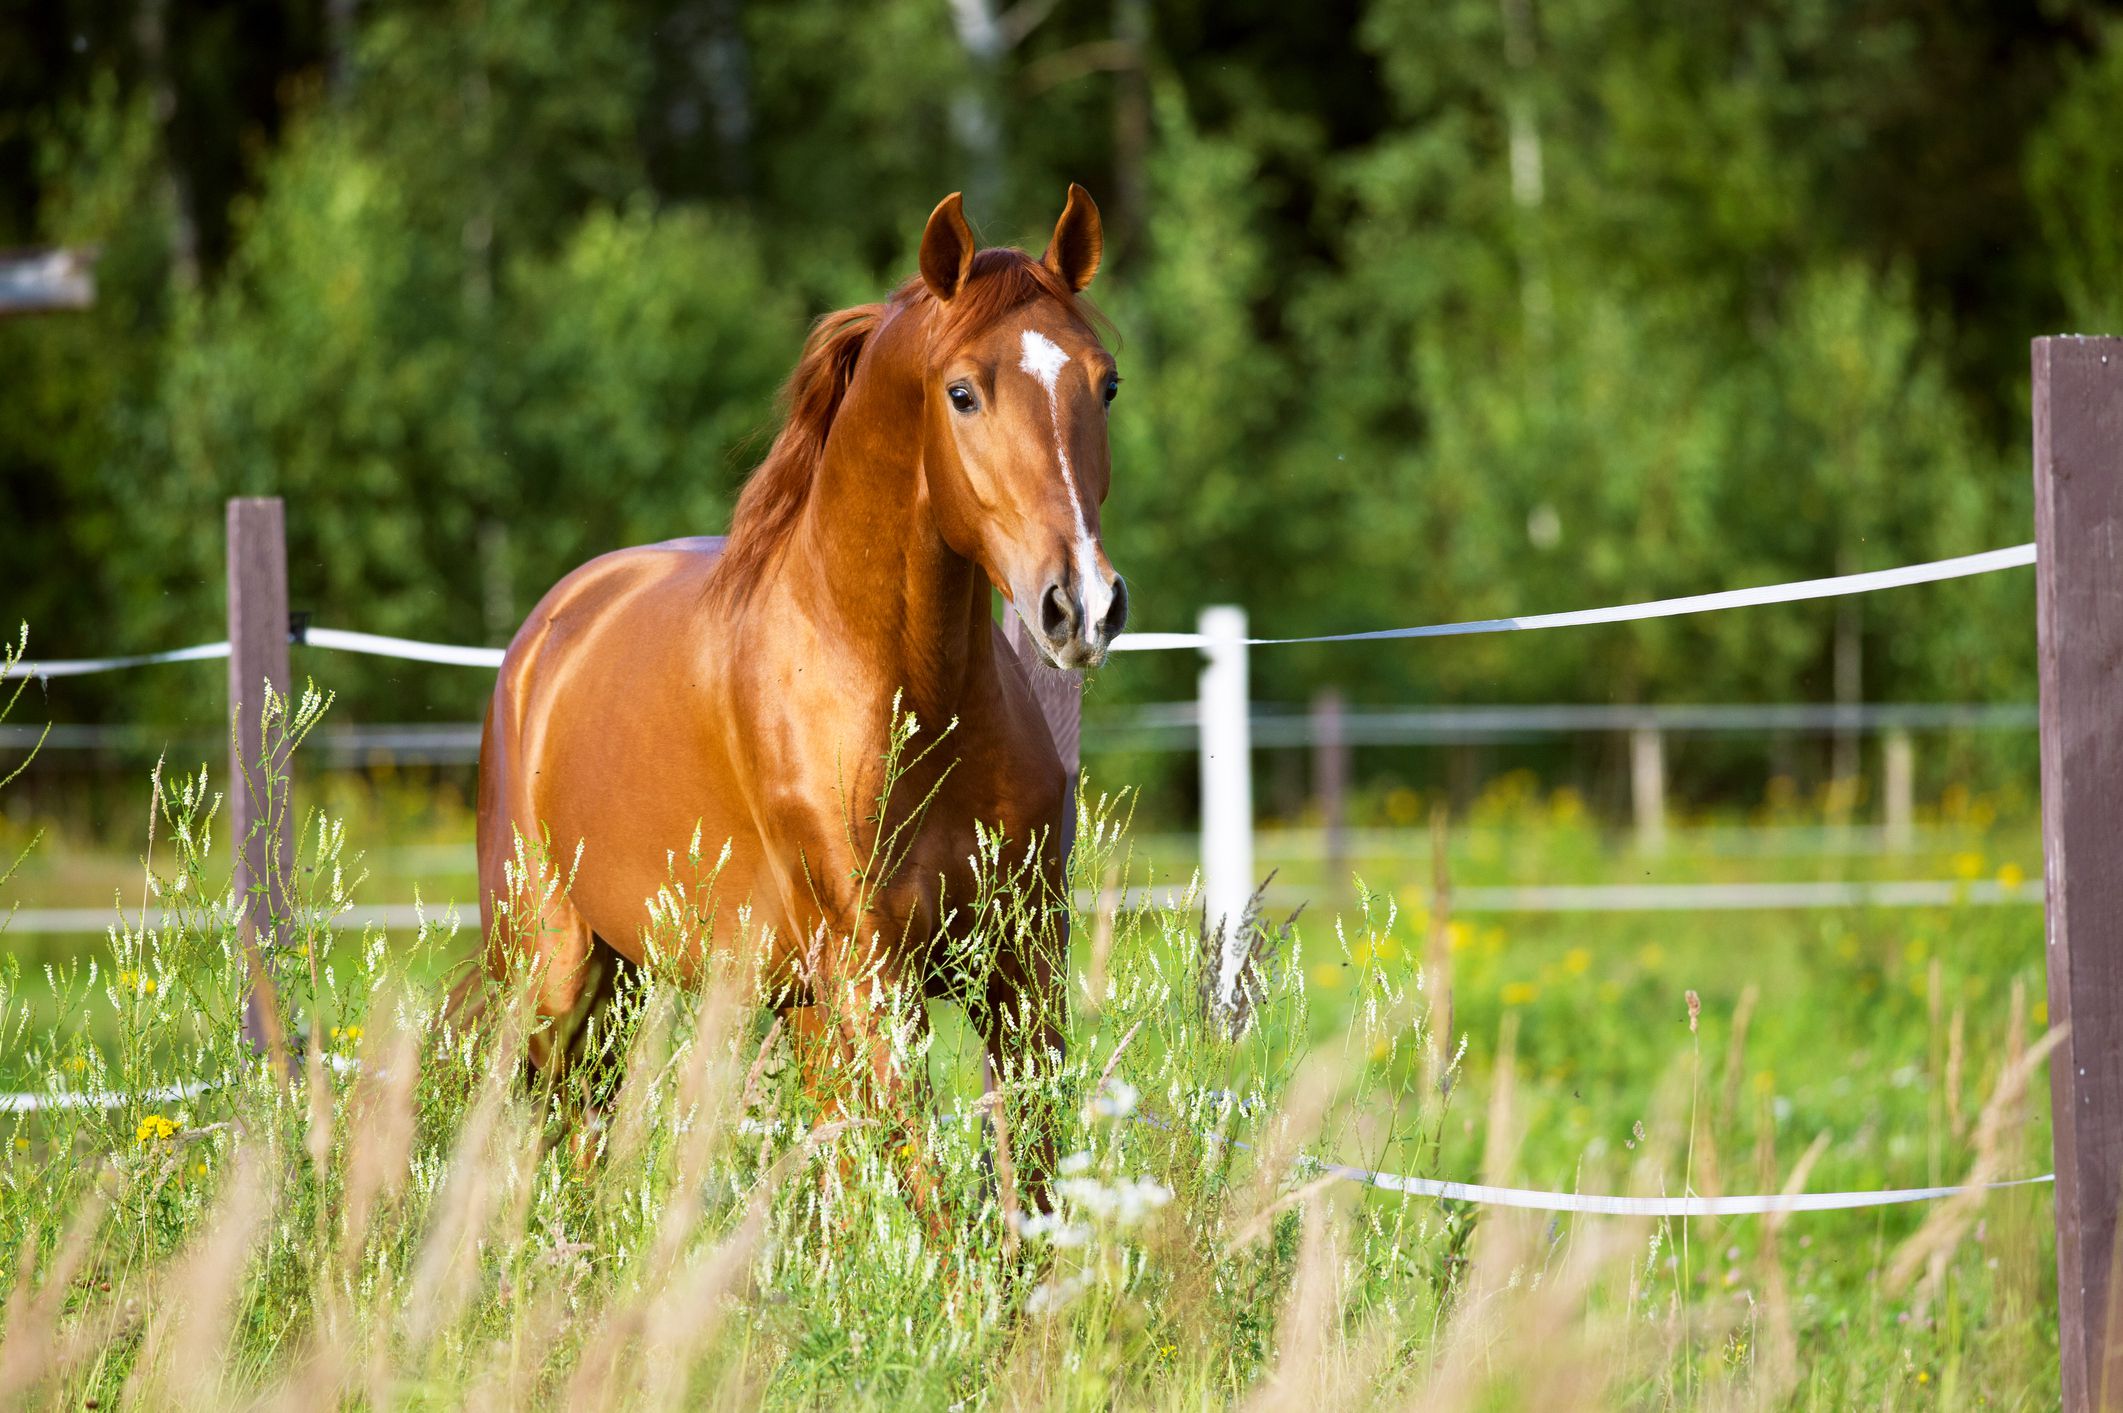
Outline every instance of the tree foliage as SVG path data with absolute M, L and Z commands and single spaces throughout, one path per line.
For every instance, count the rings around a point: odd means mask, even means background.
M 214 636 L 220 617 L 220 501 L 239 492 L 287 496 L 295 599 L 325 622 L 457 641 L 500 641 L 547 584 L 585 557 L 628 542 L 721 529 L 809 317 L 900 278 L 929 205 L 962 187 L 985 238 L 1038 243 L 1070 178 L 1100 193 L 1114 238 L 1096 294 L 1118 326 L 1124 372 L 1108 538 L 1146 627 L 1183 628 L 1202 602 L 1241 601 L 1277 635 L 1500 615 L 1872 568 L 2027 539 L 2024 338 L 2064 323 L 2113 328 L 2122 317 L 2123 28 L 2073 3 L 1944 17 L 1898 2 L 1668 9 L 1582 0 L 1372 0 L 1315 7 L 812 0 L 450 0 L 442 5 L 281 0 L 254 29 L 159 0 L 124 11 L 58 0 L 0 49 L 0 237 L 101 245 L 101 302 L 89 315 L 0 325 L 0 604 L 59 655 L 147 648 Z M 1826 605 L 1519 641 L 1262 654 L 1256 691 L 1287 699 L 1329 679 L 1371 698 L 1669 700 L 2020 695 L 2032 690 L 2031 585 L 2018 577 Z M 472 711 L 483 685 L 445 673 L 334 663 L 362 717 Z M 1100 688 L 1127 697 L 1184 692 L 1192 664 L 1134 659 Z M 145 689 L 173 719 L 201 716 L 204 679 L 175 674 Z M 115 710 L 103 686 L 79 684 L 55 711 L 78 720 Z

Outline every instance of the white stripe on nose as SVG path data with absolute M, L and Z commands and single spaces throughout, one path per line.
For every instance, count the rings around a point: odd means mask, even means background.
M 1036 330 L 1022 330 L 1020 368 L 1040 382 L 1047 395 L 1057 457 L 1071 503 L 1076 532 L 1074 554 L 1082 612 L 1079 631 L 1090 640 L 1111 609 L 1113 588 L 1097 570 L 1097 545 L 1090 533 L 1065 443 L 1058 407 L 1058 375 L 1071 359 L 1058 345 Z

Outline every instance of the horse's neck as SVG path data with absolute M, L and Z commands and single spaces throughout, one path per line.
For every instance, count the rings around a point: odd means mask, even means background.
M 925 720 L 956 715 L 965 694 L 992 651 L 988 635 L 988 585 L 983 571 L 948 547 L 935 526 L 922 481 L 919 394 L 885 376 L 858 377 L 836 419 L 807 507 L 797 552 L 784 562 L 785 571 L 801 577 L 804 597 L 847 638 L 846 651 L 860 654 L 879 680 L 907 694 L 907 705 Z

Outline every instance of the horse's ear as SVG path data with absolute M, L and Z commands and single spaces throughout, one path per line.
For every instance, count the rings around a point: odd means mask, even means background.
M 1092 280 L 1100 265 L 1103 244 L 1102 225 L 1098 210 L 1088 191 L 1079 184 L 1071 183 L 1067 202 L 1043 258 L 1043 264 L 1074 291 L 1082 291 Z
M 937 299 L 948 302 L 965 282 L 970 273 L 975 251 L 974 239 L 963 213 L 961 193 L 954 192 L 942 200 L 931 213 L 920 245 L 919 266 L 922 278 Z

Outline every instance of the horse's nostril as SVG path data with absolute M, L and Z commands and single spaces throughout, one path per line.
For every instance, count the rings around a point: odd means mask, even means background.
M 1100 624 L 1101 635 L 1108 644 L 1124 630 L 1128 616 L 1128 591 L 1124 578 L 1116 575 L 1112 583 L 1112 596 L 1110 604 Z
M 1049 585 L 1041 599 L 1040 614 L 1040 627 L 1050 640 L 1060 640 L 1066 638 L 1076 626 L 1077 616 L 1074 602 L 1059 583 Z

